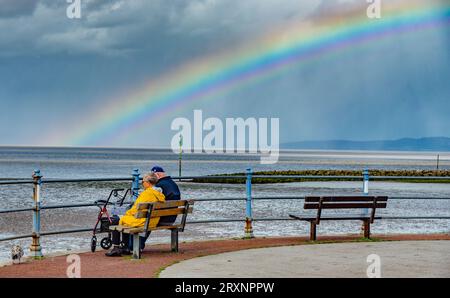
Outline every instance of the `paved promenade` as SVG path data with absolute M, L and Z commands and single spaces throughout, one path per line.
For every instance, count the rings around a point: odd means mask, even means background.
M 306 245 L 253 249 L 196 258 L 179 263 L 169 267 L 161 273 L 159 277 L 216 278 L 244 278 L 299 277 L 303 278 L 314 277 L 332 277 L 366 278 L 368 267 L 374 262 L 373 255 L 368 263 L 367 259 L 369 255 L 376 254 L 380 259 L 380 277 L 450 277 L 450 241 L 418 241 L 359 243 L 322 244 L 312 245 Z
M 432 260 L 437 261 L 444 265 L 448 263 L 448 246 L 439 249 L 441 244 L 428 246 L 427 241 L 439 243 L 449 243 L 450 241 L 436 241 L 440 240 L 450 240 L 450 234 L 438 234 L 434 235 L 373 235 L 380 240 L 397 242 L 357 242 L 360 236 L 322 236 L 318 238 L 319 242 L 347 242 L 353 249 L 343 247 L 339 250 L 326 251 L 327 247 L 331 248 L 338 244 L 311 244 L 306 237 L 281 237 L 259 238 L 248 240 L 234 239 L 180 243 L 180 253 L 170 253 L 170 244 L 148 245 L 143 253 L 143 260 L 132 260 L 128 257 L 110 258 L 104 256 L 104 251 L 100 250 L 95 253 L 83 253 L 79 254 L 81 262 L 81 277 L 157 277 L 161 271 L 163 276 L 167 276 L 172 271 L 172 276 L 179 277 L 185 277 L 190 271 L 182 273 L 173 271 L 179 261 L 181 266 L 185 260 L 201 261 L 201 257 L 241 251 L 230 259 L 232 264 L 238 264 L 237 258 L 243 258 L 247 254 L 248 259 L 252 260 L 255 249 L 260 248 L 277 247 L 282 250 L 271 255 L 273 260 L 269 267 L 265 266 L 261 267 L 255 271 L 249 276 L 256 277 L 261 275 L 275 277 L 282 276 L 297 277 L 299 271 L 291 271 L 291 275 L 281 270 L 273 271 L 271 267 L 274 261 L 287 262 L 282 256 L 284 252 L 296 255 L 296 262 L 306 261 L 300 253 L 310 254 L 307 258 L 313 257 L 312 251 L 321 251 L 320 255 L 327 258 L 321 261 L 333 264 L 335 269 L 344 264 L 355 267 L 357 263 L 367 266 L 366 260 L 360 258 L 374 252 L 370 245 L 390 245 L 391 249 L 385 248 L 381 252 L 382 266 L 384 257 L 388 260 L 395 257 L 407 247 L 412 247 L 411 242 L 405 243 L 401 241 L 415 241 L 413 246 L 420 248 L 415 252 L 409 253 L 407 260 L 411 257 L 417 260 L 427 254 L 433 254 Z M 66 273 L 69 265 L 66 256 L 47 257 L 42 260 L 30 260 L 18 265 L 5 266 L 0 268 L 0 277 L 67 277 Z M 233 266 L 224 271 L 216 266 L 220 277 L 240 277 L 245 268 Z M 336 273 L 341 271 L 327 270 L 325 266 L 316 276 L 340 276 Z M 436 274 L 443 274 L 448 276 L 448 271 L 443 270 Z M 393 255 L 383 254 L 391 250 Z M 361 268 L 354 271 L 359 274 L 362 269 Z M 403 274 L 409 274 L 409 268 Z M 357 259 L 351 256 L 357 254 Z M 264 254 L 268 251 L 260 250 Z M 212 278 L 212 273 L 207 275 Z M 428 275 L 428 271 L 422 271 Z M 445 249 L 444 254 L 441 249 Z

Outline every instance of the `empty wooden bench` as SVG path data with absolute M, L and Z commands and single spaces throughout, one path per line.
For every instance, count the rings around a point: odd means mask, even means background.
M 381 219 L 381 217 L 375 217 L 376 209 L 382 208 L 386 208 L 388 197 L 386 196 L 320 196 L 322 197 L 314 196 L 305 197 L 304 210 L 317 210 L 317 215 L 314 217 L 288 214 L 290 217 L 296 219 L 310 222 L 310 241 L 316 241 L 316 233 L 317 225 L 319 225 L 321 220 L 361 220 L 364 224 L 364 238 L 370 238 L 370 224 L 374 223 L 374 219 Z M 371 209 L 370 213 L 358 215 L 359 214 L 341 214 L 333 216 L 322 216 L 322 209 Z
M 183 232 L 185 227 L 187 215 L 188 213 L 192 213 L 194 201 L 192 200 L 178 200 L 176 201 L 168 201 L 161 203 L 140 203 L 137 207 L 138 211 L 135 217 L 138 218 L 146 218 L 145 226 L 138 228 L 132 228 L 120 225 L 114 226 L 110 226 L 110 230 L 115 230 L 124 233 L 129 234 L 133 236 L 133 259 L 140 259 L 140 244 L 139 237 L 146 237 L 151 231 L 158 230 L 171 230 L 171 250 L 174 252 L 178 252 L 178 232 Z M 177 224 L 178 218 L 172 225 L 164 225 L 153 227 L 149 227 L 150 219 L 158 217 L 162 218 L 166 216 L 174 216 L 178 215 L 182 216 L 181 221 Z

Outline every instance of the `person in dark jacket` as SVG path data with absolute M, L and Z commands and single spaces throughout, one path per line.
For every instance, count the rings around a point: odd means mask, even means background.
M 180 191 L 177 184 L 173 180 L 171 177 L 166 174 L 163 168 L 158 166 L 154 166 L 151 170 L 151 173 L 155 174 L 157 178 L 157 182 L 154 186 L 155 188 L 159 188 L 165 197 L 165 201 L 176 200 L 180 200 L 181 198 Z M 159 221 L 158 226 L 170 225 L 174 223 L 177 217 L 176 215 L 172 216 L 168 216 L 160 217 Z M 147 235 L 140 237 L 140 250 L 144 250 L 146 241 L 150 235 L 150 232 L 148 232 Z M 132 238 L 130 238 L 129 245 L 128 244 L 130 252 L 133 248 Z
M 175 200 L 180 200 L 181 196 L 180 191 L 178 185 L 174 182 L 172 178 L 166 174 L 163 168 L 159 166 L 154 166 L 150 171 L 155 174 L 158 178 L 158 180 L 155 186 L 156 187 L 161 189 L 166 201 Z M 169 225 L 174 223 L 177 217 L 176 215 L 174 216 L 169 216 L 161 217 L 160 221 L 158 225 L 160 226 L 165 225 Z

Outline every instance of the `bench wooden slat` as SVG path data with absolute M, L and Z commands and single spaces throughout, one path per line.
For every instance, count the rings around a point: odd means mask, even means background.
M 185 208 L 160 208 L 162 209 L 153 210 L 151 214 L 151 218 L 153 218 L 165 216 L 177 215 L 184 214 L 185 212 Z M 143 209 L 141 210 L 140 210 L 136 213 L 135 218 L 145 218 L 147 217 L 148 209 Z M 192 213 L 193 211 L 193 207 L 189 207 L 187 213 Z
M 127 228 L 122 230 L 122 233 L 132 234 L 141 233 L 145 231 L 145 228 L 143 227 L 139 227 L 133 228 L 127 227 Z
M 163 203 L 154 203 L 153 207 L 155 210 L 162 209 L 178 207 L 181 207 L 185 205 L 185 201 L 176 200 L 174 201 L 167 201 Z
M 323 203 L 324 202 L 371 202 L 375 199 L 379 202 L 387 202 L 388 198 L 387 196 L 350 196 L 346 197 L 330 196 L 325 196 L 321 197 L 305 197 L 305 203 L 315 202 L 319 202 L 321 198 Z
M 151 228 L 148 229 L 150 230 L 155 230 L 172 229 L 177 229 L 182 227 L 181 223 L 176 225 L 171 225 L 163 226 L 159 226 Z
M 183 214 L 185 213 L 185 208 L 172 208 L 170 209 L 161 209 L 152 211 L 151 216 L 151 218 L 153 218 L 165 216 L 169 216 Z
M 321 217 L 321 221 L 324 220 L 365 220 L 370 219 L 370 216 L 364 216 L 352 215 L 344 216 L 346 215 L 342 216 L 331 216 Z M 289 217 L 299 220 L 308 221 L 315 221 L 317 217 L 313 216 L 305 216 L 289 214 Z M 382 219 L 382 217 L 374 217 L 374 219 Z
M 125 228 L 121 230 L 121 232 L 129 234 L 141 233 L 145 232 L 145 228 L 143 227 L 132 228 L 128 227 L 123 227 Z M 147 229 L 150 231 L 159 230 L 169 229 L 169 230 L 173 229 L 177 229 L 183 226 L 179 224 L 175 225 L 159 226 Z
M 177 207 L 181 207 L 185 206 L 186 203 L 185 202 L 187 201 L 191 206 L 194 205 L 194 200 L 175 200 L 173 201 L 167 201 L 163 203 L 158 203 L 154 204 L 154 209 L 163 209 Z
M 152 211 L 151 215 L 151 219 L 152 218 L 167 216 L 176 215 L 188 213 L 192 213 L 193 211 L 193 207 L 189 207 L 186 213 L 185 208 L 180 208 L 162 209 Z
M 170 200 L 172 201 L 158 202 L 147 202 L 141 203 L 137 206 L 137 210 L 147 210 L 151 204 L 152 205 L 154 210 L 171 208 L 178 207 L 182 207 L 186 204 L 186 200 Z M 188 200 L 189 204 L 190 205 L 194 205 L 194 201 L 192 200 Z
M 352 209 L 373 208 L 374 206 L 377 208 L 386 208 L 387 204 L 388 203 L 375 203 L 377 204 L 369 203 L 337 203 L 323 202 L 321 208 L 324 209 Z M 305 203 L 304 208 L 305 209 L 319 209 L 319 203 Z

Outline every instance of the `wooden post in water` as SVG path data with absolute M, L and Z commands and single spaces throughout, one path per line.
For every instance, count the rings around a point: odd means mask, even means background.
M 439 162 L 440 156 L 438 153 L 437 158 L 437 166 L 436 170 L 439 171 Z
M 182 173 L 182 150 L 183 142 L 183 138 L 182 134 L 180 134 L 179 147 L 180 147 L 179 154 L 179 177 L 181 177 Z M 181 181 L 181 178 L 179 178 L 179 181 Z

